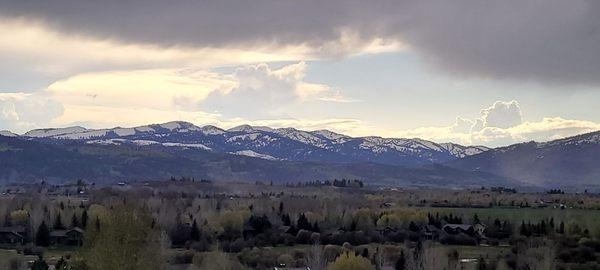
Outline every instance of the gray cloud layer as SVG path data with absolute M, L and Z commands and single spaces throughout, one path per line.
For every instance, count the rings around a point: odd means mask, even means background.
M 230 0 L 208 1 L 184 0 L 174 1 L 148 0 L 116 0 L 94 1 L 64 0 L 47 1 L 27 0 L 0 0 L 0 14 L 12 17 L 21 16 L 41 19 L 60 31 L 126 41 L 174 46 L 243 46 L 249 44 L 304 44 L 317 47 L 339 40 L 342 30 L 355 31 L 359 38 L 366 41 L 375 37 L 397 39 L 408 44 L 437 67 L 457 75 L 540 81 L 546 83 L 600 85 L 600 0 L 507 0 L 488 1 L 466 0 L 446 1 L 390 0 L 372 1 L 350 0 L 332 0 L 284 1 L 278 0 L 236 1 Z

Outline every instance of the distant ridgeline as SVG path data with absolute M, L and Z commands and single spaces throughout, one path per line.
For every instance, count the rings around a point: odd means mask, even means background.
M 466 146 L 450 143 L 436 143 L 420 139 L 368 137 L 352 137 L 325 130 L 305 131 L 289 128 L 258 127 L 245 125 L 226 130 L 211 126 L 200 127 L 184 122 L 170 122 L 131 128 L 89 129 L 81 127 L 32 130 L 22 135 L 0 133 L 0 183 L 15 182 L 38 182 L 43 180 L 53 183 L 63 183 L 83 179 L 100 184 L 162 180 L 175 176 L 212 181 L 232 181 L 290 183 L 315 181 L 315 179 L 360 179 L 370 185 L 457 188 L 489 186 L 528 188 L 542 190 L 554 189 L 595 192 L 600 190 L 600 163 L 600 131 L 543 143 L 529 142 L 493 149 L 481 146 Z M 331 186 L 343 186 L 339 182 Z
M 286 186 L 289 187 L 318 187 L 325 186 L 344 187 L 361 188 L 365 186 L 364 182 L 360 180 L 354 179 L 356 180 L 348 180 L 344 179 L 340 180 L 334 179 L 333 181 L 327 180 L 323 181 L 317 180 L 318 181 L 313 181 L 293 183 L 287 183 Z

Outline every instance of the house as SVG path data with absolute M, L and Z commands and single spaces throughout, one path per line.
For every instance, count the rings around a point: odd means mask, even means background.
M 3 244 L 23 244 L 25 240 L 25 228 L 21 226 L 13 226 L 9 227 L 0 227 L 0 243 Z
M 423 239 L 432 240 L 438 240 L 440 235 L 440 229 L 432 225 L 426 225 L 421 228 L 421 235 Z
M 442 227 L 442 229 L 445 233 L 453 235 L 456 234 L 462 233 L 466 234 L 470 236 L 474 236 L 476 232 L 474 227 L 473 225 L 465 224 L 447 224 Z
M 66 230 L 57 230 L 50 232 L 50 242 L 55 245 L 75 245 L 80 246 L 83 242 L 84 232 L 81 228 L 76 227 Z
M 389 226 L 385 226 L 387 227 L 381 228 L 376 229 L 380 234 L 384 236 L 388 236 L 394 234 L 398 232 L 398 230 Z
M 442 227 L 443 234 L 442 238 L 442 242 L 457 244 L 469 244 L 475 245 L 483 243 L 481 242 L 487 240 L 484 234 L 485 226 L 481 224 L 469 225 L 471 224 L 447 224 Z
M 277 231 L 281 234 L 285 233 L 294 234 L 295 236 L 296 232 L 293 230 L 295 229 L 291 226 L 287 226 L 283 225 L 277 228 Z

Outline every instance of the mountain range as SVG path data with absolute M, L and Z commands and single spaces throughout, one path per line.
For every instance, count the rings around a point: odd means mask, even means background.
M 129 144 L 144 146 L 158 144 L 165 146 L 195 148 L 218 153 L 225 153 L 255 157 L 272 160 L 303 161 L 344 163 L 357 162 L 371 162 L 392 165 L 412 166 L 441 163 L 490 150 L 482 146 L 466 146 L 450 143 L 439 144 L 421 139 L 403 139 L 372 137 L 352 137 L 325 130 L 321 130 L 308 132 L 291 128 L 274 128 L 244 125 L 225 130 L 212 126 L 199 127 L 187 122 L 169 122 L 169 123 L 150 125 L 131 128 L 119 128 L 92 130 L 81 127 L 75 127 L 52 129 L 39 129 L 26 132 L 23 137 L 39 139 L 67 139 L 92 144 L 118 145 Z
M 184 176 L 218 180 L 269 181 L 282 182 L 340 178 L 359 178 L 375 184 L 460 187 L 490 185 L 540 187 L 567 187 L 599 188 L 600 164 L 594 157 L 600 157 L 600 132 L 591 133 L 544 143 L 530 142 L 493 149 L 482 146 L 467 146 L 451 143 L 435 143 L 428 140 L 372 137 L 353 137 L 325 130 L 305 131 L 289 128 L 276 128 L 244 125 L 226 130 L 213 126 L 199 127 L 187 122 L 171 122 L 130 128 L 94 129 L 75 127 L 32 130 L 21 135 L 6 131 L 0 132 L 0 181 L 30 181 L 43 178 L 57 182 L 62 182 L 80 178 L 92 179 L 102 182 L 145 180 L 156 180 L 172 176 Z

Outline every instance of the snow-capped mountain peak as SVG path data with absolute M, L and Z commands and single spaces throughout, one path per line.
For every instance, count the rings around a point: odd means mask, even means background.
M 276 134 L 280 135 L 292 140 L 300 142 L 318 147 L 323 148 L 327 145 L 327 142 L 321 138 L 309 132 L 298 130 L 294 128 L 279 128 L 275 130 Z
M 10 131 L 6 130 L 0 130 L 0 136 L 11 137 L 17 137 L 18 135 Z
M 165 123 L 157 125 L 164 129 L 173 130 L 186 130 L 184 131 L 194 130 L 192 131 L 200 130 L 200 128 L 191 123 L 182 121 L 173 121 Z
M 261 131 L 268 132 L 272 132 L 275 130 L 271 128 L 264 126 L 255 126 L 245 125 L 242 125 L 238 126 L 228 129 L 227 132 L 243 132 L 247 133 Z
M 204 134 L 209 135 L 217 135 L 224 134 L 226 131 L 222 129 L 212 125 L 206 125 L 201 128 L 201 130 Z
M 249 125 L 241 125 L 239 126 L 238 126 L 228 129 L 227 132 L 252 132 L 256 130 L 251 126 Z
M 334 140 L 349 139 L 350 137 L 345 135 L 336 133 L 328 130 L 316 130 L 316 131 L 309 132 L 313 134 L 314 135 L 319 136 L 325 139 Z

